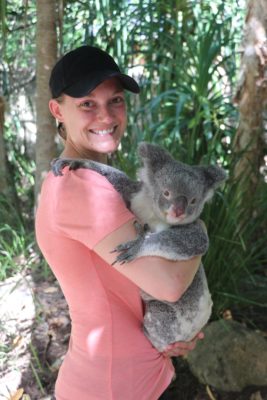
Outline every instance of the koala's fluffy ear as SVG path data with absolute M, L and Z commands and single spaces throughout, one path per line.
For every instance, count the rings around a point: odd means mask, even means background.
M 225 170 L 218 166 L 200 166 L 199 168 L 202 172 L 204 176 L 207 186 L 210 189 L 215 189 L 225 180 L 227 176 Z
M 154 169 L 159 170 L 163 165 L 169 161 L 173 160 L 169 153 L 165 150 L 159 146 L 157 145 L 145 142 L 141 142 L 138 146 L 138 153 L 140 158 L 144 164 L 150 167 L 153 172 Z

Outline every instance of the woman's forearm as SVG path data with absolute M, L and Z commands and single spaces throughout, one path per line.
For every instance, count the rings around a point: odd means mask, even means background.
M 141 257 L 128 263 L 122 265 L 118 263 L 112 266 L 146 292 L 157 299 L 173 302 L 178 300 L 190 285 L 200 264 L 201 257 L 195 257 L 189 260 L 177 261 L 170 261 L 160 257 L 148 257 Z M 135 238 L 136 233 L 133 227 L 133 221 L 130 221 L 124 225 L 103 240 L 95 246 L 94 251 L 103 259 L 110 264 L 114 263 L 115 255 L 110 251 L 121 243 Z

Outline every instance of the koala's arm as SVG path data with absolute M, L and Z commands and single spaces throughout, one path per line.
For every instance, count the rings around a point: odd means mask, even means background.
M 121 263 L 128 262 L 139 257 L 148 256 L 156 256 L 165 258 L 172 261 L 183 260 L 187 260 L 196 256 L 205 254 L 208 249 L 209 242 L 207 232 L 204 224 L 200 219 L 190 224 L 173 226 L 160 232 L 146 232 L 137 227 L 138 236 L 134 240 L 120 244 L 115 250 L 119 253 L 116 259 L 116 261 Z
M 141 183 L 133 181 L 123 172 L 115 168 L 108 165 L 89 160 L 83 159 L 59 158 L 53 160 L 51 164 L 51 169 L 55 176 L 61 176 L 63 175 L 62 171 L 64 167 L 68 166 L 70 170 L 75 170 L 81 168 L 89 169 L 94 171 L 100 174 L 106 178 L 122 196 L 128 208 L 130 204 L 130 199 L 132 194 L 139 190 Z
M 81 168 L 94 170 L 104 176 L 109 176 L 112 172 L 116 174 L 116 173 L 122 175 L 122 176 L 126 176 L 124 173 L 110 166 L 94 161 L 85 159 L 65 158 L 59 158 L 52 160 L 51 165 L 52 172 L 53 172 L 55 176 L 61 176 L 63 175 L 62 170 L 68 165 L 70 170 L 75 170 Z
M 201 257 L 195 257 L 187 261 L 179 261 L 173 262 L 160 257 L 141 257 L 133 261 L 123 265 L 118 263 L 114 264 L 112 268 L 114 268 L 133 282 L 140 288 L 158 300 L 173 302 L 178 300 L 190 285 L 199 267 L 201 261 Z M 94 251 L 110 265 L 115 261 L 116 254 L 110 252 L 113 249 L 125 240 L 130 241 L 136 239 L 136 233 L 133 224 L 133 220 L 131 220 L 105 238 L 95 246 Z
M 199 255 L 203 255 L 208 251 L 209 241 L 206 229 L 204 224 L 200 219 L 187 225 L 179 225 L 171 227 L 158 233 L 148 234 L 143 243 L 140 256 L 145 255 L 159 255 L 170 260 L 186 260 Z

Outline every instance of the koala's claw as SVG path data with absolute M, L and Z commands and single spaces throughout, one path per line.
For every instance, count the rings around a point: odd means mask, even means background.
M 53 159 L 51 163 L 51 167 L 52 171 L 53 172 L 55 176 L 60 176 L 64 175 L 62 173 L 63 168 L 68 165 L 68 163 L 67 161 L 63 159 L 57 158 L 58 159 Z
M 119 263 L 122 265 L 135 259 L 137 255 L 138 251 L 138 250 L 136 251 L 133 247 L 126 250 L 124 251 L 118 255 L 117 255 L 116 259 L 113 263 L 113 265 L 118 262 Z
M 137 239 L 135 240 L 123 243 L 117 246 L 111 253 L 115 253 L 116 252 L 121 253 L 117 255 L 115 261 L 111 264 L 113 265 L 118 262 L 118 263 L 123 264 L 132 260 L 135 258 L 137 253 L 133 252 L 133 249 L 135 249 L 136 241 Z
M 69 166 L 70 165 L 72 161 L 68 159 L 64 159 L 59 158 L 52 160 L 51 165 L 52 172 L 53 172 L 55 176 L 61 176 L 63 175 L 62 170 L 63 170 L 65 166 Z
M 58 159 L 54 159 L 51 163 L 52 172 L 53 172 L 55 176 L 63 176 L 62 171 L 65 166 L 69 166 L 69 170 L 75 170 L 81 167 L 81 161 L 79 160 L 68 159 L 60 158 L 56 158 Z
M 144 241 L 146 233 L 148 229 L 148 225 L 143 227 L 143 226 L 136 221 L 134 223 L 135 228 L 137 232 L 137 236 L 134 240 L 123 243 L 117 246 L 112 252 L 112 253 L 117 252 L 121 254 L 118 254 L 115 260 L 112 264 L 113 265 L 118 262 L 121 264 L 132 261 L 133 260 L 137 257 L 141 247 Z
M 128 241 L 130 242 L 126 242 L 119 245 L 112 251 L 112 253 L 119 252 L 123 252 L 129 250 L 133 244 L 134 241 Z

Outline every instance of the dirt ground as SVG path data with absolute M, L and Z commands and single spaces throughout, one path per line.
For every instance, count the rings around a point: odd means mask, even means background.
M 56 281 L 51 277 L 45 280 L 35 276 L 18 274 L 17 276 L 8 279 L 0 284 L 0 400 L 53 400 L 54 385 L 58 371 L 67 349 L 70 332 L 70 323 L 67 306 L 61 291 Z M 220 392 L 211 387 L 201 385 L 191 373 L 185 360 L 177 357 L 174 361 L 177 378 L 168 391 L 168 400 L 267 400 L 267 387 L 250 387 L 239 393 L 230 393 Z

